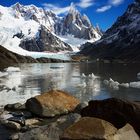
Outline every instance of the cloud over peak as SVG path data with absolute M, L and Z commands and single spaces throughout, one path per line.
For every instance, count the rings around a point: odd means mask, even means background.
M 70 6 L 62 7 L 55 5 L 47 3 L 44 3 L 43 5 L 46 10 L 51 10 L 52 11 L 57 15 L 62 14 L 66 12 L 70 9 Z
M 47 3 L 44 3 L 43 5 L 46 10 L 52 10 L 55 14 L 60 15 L 58 14 L 63 14 L 69 11 L 69 10 L 71 6 L 72 5 L 70 5 L 63 7 L 59 5 Z M 89 7 L 93 5 L 94 5 L 94 0 L 80 0 L 79 2 L 75 2 L 77 3 L 72 2 L 75 7 L 80 7 L 78 8 L 84 9 Z

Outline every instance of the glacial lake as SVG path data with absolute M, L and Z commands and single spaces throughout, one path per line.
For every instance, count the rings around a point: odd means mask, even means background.
M 137 73 L 140 72 L 140 65 L 136 64 L 128 64 L 96 63 L 92 63 L 63 63 L 29 64 L 24 64 L 18 65 L 21 71 L 17 72 L 8 72 L 8 74 L 0 78 L 0 105 L 1 107 L 7 104 L 11 104 L 17 102 L 23 103 L 29 98 L 37 95 L 42 94 L 52 89 L 57 89 L 66 91 L 80 99 L 81 101 L 85 101 L 99 99 L 103 99 L 113 97 L 121 98 L 140 101 L 140 88 L 119 88 L 119 90 L 115 90 L 107 87 L 103 82 L 103 80 L 111 78 L 116 81 L 120 83 L 127 83 L 136 81 L 140 81 L 137 77 Z M 98 77 L 95 79 L 89 78 L 88 74 L 94 73 Z M 88 77 L 84 78 L 82 73 Z

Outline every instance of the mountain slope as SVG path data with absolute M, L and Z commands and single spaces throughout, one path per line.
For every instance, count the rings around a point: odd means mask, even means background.
M 0 6 L 0 13 L 1 11 L 0 18 L 0 35 L 1 39 L 0 40 L 0 44 L 6 48 L 12 45 L 15 46 L 19 46 L 27 50 L 32 51 L 39 51 L 37 52 L 43 51 L 58 52 L 63 50 L 64 51 L 72 51 L 72 50 L 71 46 L 67 44 L 62 41 L 57 37 L 53 35 L 50 31 L 51 22 L 49 22 L 53 19 L 48 18 L 48 20 L 45 20 L 43 17 L 46 13 L 40 9 L 31 5 L 32 6 L 23 6 L 17 3 L 16 5 L 9 7 L 10 8 Z M 42 21 L 47 21 L 45 23 Z
M 111 28 L 107 30 L 101 39 L 95 43 L 89 43 L 82 46 L 83 49 L 82 49 L 81 53 L 87 55 L 88 55 L 93 58 L 109 59 L 110 60 L 115 59 L 119 59 L 129 61 L 135 61 L 140 60 L 140 36 L 140 1 L 138 0 L 132 4 L 128 6 L 128 8 L 124 14 L 120 17 L 117 20 L 112 26 Z
M 59 58 L 53 59 L 55 58 L 44 58 L 46 57 L 38 58 L 35 59 L 35 58 L 29 56 L 25 56 L 14 53 L 8 50 L 2 46 L 0 46 L 0 69 L 8 66 L 11 65 L 19 63 L 37 63 L 42 62 L 40 63 L 52 62 L 50 63 L 55 62 L 68 62 L 66 61 L 65 61 L 60 58 L 59 60 Z
M 93 27 L 87 17 L 85 19 L 79 12 L 73 13 L 74 18 L 76 15 L 77 19 L 73 18 L 70 23 L 74 23 L 80 22 L 82 17 L 82 24 L 84 24 L 80 26 L 80 24 L 76 24 L 77 27 L 82 29 L 83 30 L 72 29 L 74 30 L 69 30 L 69 32 L 67 32 L 70 27 L 68 26 L 64 26 L 65 24 L 64 23 L 70 14 L 70 11 L 67 16 L 62 18 L 57 16 L 53 13 L 51 11 L 47 11 L 41 8 L 39 8 L 33 5 L 29 5 L 25 6 L 20 4 L 21 3 L 15 3 L 17 4 L 10 6 L 12 7 L 6 7 L 0 6 L 0 45 L 4 46 L 6 48 L 11 49 L 11 51 L 15 51 L 17 54 L 16 48 L 19 47 L 29 51 L 42 52 L 54 52 L 52 53 L 61 52 L 65 53 L 69 52 L 78 51 L 78 50 L 77 46 L 82 43 L 84 43 L 89 40 L 92 39 L 93 41 L 98 40 L 101 36 L 101 35 L 100 31 Z M 71 45 L 71 40 L 75 40 L 73 44 L 73 41 Z M 61 27 L 60 29 L 61 31 L 58 30 L 59 26 Z M 74 34 L 77 32 L 77 35 Z M 86 35 L 85 33 L 86 30 Z
M 55 33 L 58 35 L 66 35 L 70 34 L 77 38 L 81 38 L 89 40 L 92 39 L 95 41 L 100 39 L 102 35 L 102 33 L 95 27 L 93 27 L 89 19 L 85 14 L 83 15 L 80 14 L 78 10 L 75 9 L 74 5 L 71 5 L 70 9 L 68 13 L 64 18 L 59 20 L 57 24 L 55 24 Z

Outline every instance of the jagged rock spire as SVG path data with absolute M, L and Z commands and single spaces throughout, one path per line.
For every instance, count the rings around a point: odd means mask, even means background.
M 78 10 L 76 8 L 74 3 L 71 3 L 70 8 L 68 13 L 74 14 L 78 12 Z

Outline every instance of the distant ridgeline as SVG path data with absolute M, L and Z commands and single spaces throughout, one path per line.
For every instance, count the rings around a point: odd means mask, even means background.
M 25 56 L 14 53 L 1 46 L 0 47 L 0 69 L 2 69 L 10 65 L 12 65 L 16 63 L 16 64 L 19 63 L 37 63 L 42 62 L 40 63 L 53 62 L 68 62 L 63 60 L 58 59 L 46 58 L 38 58 L 36 59 L 29 56 Z
M 128 6 L 128 7 L 125 13 L 120 17 L 118 17 L 117 21 L 113 24 L 111 28 L 107 30 L 100 40 L 94 43 L 87 43 L 82 46 L 83 49 L 82 50 L 80 53 L 91 57 L 89 58 L 95 59 L 100 58 L 98 59 L 117 60 L 122 60 L 128 62 L 138 62 L 140 59 L 140 1 L 138 0 L 135 1 L 135 2 Z

